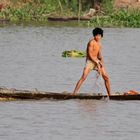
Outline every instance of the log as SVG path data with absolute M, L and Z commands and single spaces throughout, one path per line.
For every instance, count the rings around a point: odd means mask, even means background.
M 79 17 L 81 18 L 75 17 L 48 17 L 48 21 L 74 21 L 74 20 L 78 21 L 78 19 L 82 20 L 83 21 L 87 21 L 92 19 L 88 17 Z
M 11 22 L 10 21 L 10 19 L 0 19 L 0 24 L 7 23 Z
M 87 99 L 94 100 L 98 100 L 103 99 L 108 97 L 107 95 L 96 94 L 90 95 L 87 93 L 80 93 L 76 95 L 72 95 L 71 93 L 61 92 L 63 93 L 51 92 L 47 92 L 35 90 L 36 91 L 24 90 L 10 89 L 4 88 L 0 88 L 0 97 L 2 101 L 2 99 L 6 100 L 4 99 L 11 100 L 15 99 L 26 100 L 37 100 L 44 99 L 53 100 L 51 99 L 56 100 L 61 100 L 78 99 L 84 100 Z M 109 96 L 110 100 L 140 100 L 140 94 L 134 95 L 115 94 L 113 95 Z
M 48 21 L 52 21 L 65 22 L 74 21 L 78 21 L 78 17 L 48 17 Z M 96 19 L 98 17 L 98 18 L 102 18 L 105 19 L 109 17 L 109 16 L 95 16 L 91 17 L 85 16 L 81 16 L 80 19 L 82 21 L 88 21 Z

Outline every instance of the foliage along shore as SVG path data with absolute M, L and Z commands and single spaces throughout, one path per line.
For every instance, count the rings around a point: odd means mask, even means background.
M 3 2 L 0 2 L 0 19 L 3 20 L 10 20 L 10 22 L 33 22 L 31 21 L 38 22 L 47 22 L 48 20 L 47 18 L 50 16 L 58 17 L 59 16 L 64 17 L 68 17 L 77 16 L 80 14 L 81 16 L 88 12 L 91 5 L 87 5 L 85 6 L 82 2 L 80 6 L 77 0 L 71 0 L 71 2 L 68 1 L 70 0 L 3 0 Z M 90 21 L 82 22 L 80 23 L 84 26 L 90 26 L 111 27 L 132 27 L 139 28 L 140 26 L 140 10 L 139 8 L 135 9 L 129 9 L 125 8 L 121 9 L 117 9 L 113 7 L 113 0 L 102 0 L 102 1 L 99 8 L 94 16 Z

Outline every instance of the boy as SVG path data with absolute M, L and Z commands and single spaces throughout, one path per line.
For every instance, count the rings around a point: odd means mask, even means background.
M 106 72 L 104 65 L 104 61 L 101 54 L 101 45 L 100 43 L 103 36 L 103 30 L 100 28 L 97 28 L 93 29 L 93 34 L 94 38 L 89 41 L 87 45 L 87 52 L 86 61 L 86 65 L 83 71 L 83 73 L 80 79 L 77 83 L 73 93 L 73 95 L 77 94 L 77 93 L 81 86 L 84 81 L 88 75 L 91 70 L 97 70 L 99 74 L 103 77 L 104 81 L 108 96 L 110 96 L 111 92 L 110 94 L 110 83 L 109 78 Z

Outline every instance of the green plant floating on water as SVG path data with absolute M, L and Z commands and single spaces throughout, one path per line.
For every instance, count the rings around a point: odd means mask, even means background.
M 85 57 L 86 56 L 86 52 L 84 51 L 70 50 L 72 51 L 66 51 L 62 52 L 62 57 Z

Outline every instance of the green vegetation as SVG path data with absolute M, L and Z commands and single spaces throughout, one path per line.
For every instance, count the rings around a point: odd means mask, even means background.
M 86 52 L 84 51 L 70 50 L 72 51 L 66 51 L 62 52 L 62 57 L 85 57 L 86 56 Z
M 105 16 L 98 16 L 98 15 L 92 20 L 88 23 L 89 26 L 93 26 L 108 27 L 132 27 L 139 28 L 140 26 L 140 9 L 127 9 L 123 8 L 117 9 L 114 7 L 113 6 L 113 0 L 103 0 L 103 1 L 102 5 L 103 4 L 102 8 Z
M 95 16 L 97 17 L 95 18 L 94 19 L 90 21 L 89 26 L 94 25 L 94 26 L 107 27 L 132 27 L 139 28 L 140 26 L 140 10 L 130 10 L 132 11 L 125 10 L 121 10 L 119 11 L 115 11 L 111 14 L 110 14 L 106 17 Z
M 68 16 L 66 17 L 77 15 L 77 0 L 71 0 L 71 2 L 68 1 L 70 0 L 11 0 L 10 4 L 9 2 L 4 8 L 3 6 L 1 10 L 0 11 L 0 18 L 3 19 L 9 19 L 12 21 L 47 21 L 47 17 L 50 16 Z
M 29 22 L 33 21 L 38 22 L 47 22 L 47 18 L 48 16 L 52 16 L 59 17 L 57 16 L 66 17 L 77 16 L 79 11 L 79 5 L 78 0 L 5 0 L 3 1 L 8 3 L 4 3 L 4 5 L 0 10 L 0 19 L 10 19 L 11 22 L 17 22 L 19 21 L 24 22 L 28 21 Z M 135 27 L 139 28 L 140 26 L 140 9 L 115 9 L 113 6 L 113 0 L 99 0 L 101 1 L 100 10 L 92 20 L 87 22 L 83 22 L 79 23 L 85 26 L 91 26 L 110 27 Z M 86 12 L 90 10 L 88 9 L 94 5 L 95 5 L 95 1 L 85 0 L 81 0 L 81 8 L 82 6 L 80 13 L 82 15 Z
M 58 3 L 54 2 L 57 0 L 42 0 L 38 1 L 40 0 L 36 1 L 38 0 L 34 0 L 24 3 L 20 2 L 16 2 L 16 1 L 12 3 L 5 8 L 1 10 L 0 14 L 0 18 L 9 19 L 12 21 L 32 21 L 30 20 L 37 21 L 45 21 L 47 20 L 47 16 L 51 13 L 52 13 L 57 10 L 57 7 Z

